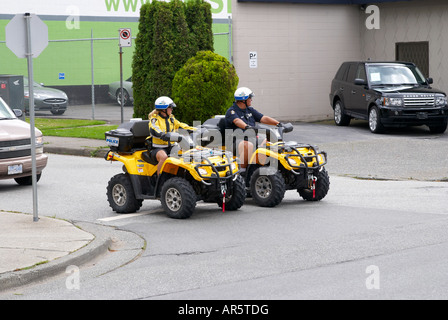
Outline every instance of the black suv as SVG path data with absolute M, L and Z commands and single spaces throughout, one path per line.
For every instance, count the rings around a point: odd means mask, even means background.
M 383 132 L 386 126 L 402 126 L 427 125 L 432 133 L 444 133 L 447 127 L 448 111 L 447 98 L 445 93 L 430 86 L 434 80 L 430 78 L 426 79 L 413 63 L 403 62 L 376 62 L 366 61 L 364 62 L 344 62 L 339 69 L 334 78 L 331 85 L 330 102 L 334 112 L 334 122 L 340 126 L 347 126 L 352 118 L 368 120 L 370 130 L 375 133 Z

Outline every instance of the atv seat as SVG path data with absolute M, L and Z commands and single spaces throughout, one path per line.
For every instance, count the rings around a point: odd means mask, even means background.
M 144 151 L 146 152 L 142 152 L 141 156 L 144 161 L 153 165 L 157 165 L 158 163 L 158 162 L 153 160 L 150 156 L 150 155 L 149 151 Z
M 203 123 L 203 127 L 212 132 L 216 130 L 216 131 L 220 132 L 221 136 L 221 145 L 225 147 L 225 128 L 226 130 L 225 122 L 225 118 L 223 117 L 219 117 L 217 118 L 212 118 L 207 120 Z M 213 142 L 213 140 L 212 139 L 209 143 Z
M 133 136 L 132 148 L 137 149 L 146 148 L 146 143 L 145 145 L 146 138 L 150 135 L 149 126 L 149 120 L 142 120 L 144 121 L 127 122 L 120 125 L 120 128 L 124 128 L 127 129 L 132 132 Z

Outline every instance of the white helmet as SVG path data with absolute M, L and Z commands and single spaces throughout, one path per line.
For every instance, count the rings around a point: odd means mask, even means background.
M 253 97 L 254 95 L 253 91 L 246 87 L 240 87 L 235 91 L 234 96 L 236 101 L 244 101 L 248 99 Z
M 169 107 L 175 108 L 176 106 L 172 99 L 166 96 L 162 96 L 158 98 L 157 98 L 155 102 L 155 108 L 158 110 L 165 110 Z

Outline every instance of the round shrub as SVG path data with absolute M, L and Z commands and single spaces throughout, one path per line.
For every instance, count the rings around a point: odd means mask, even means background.
M 208 119 L 216 115 L 223 115 L 232 104 L 234 100 L 234 91 L 236 90 L 239 80 L 235 69 L 226 58 L 214 53 L 210 51 L 199 51 L 196 55 L 188 60 L 182 68 L 177 71 L 173 80 L 172 91 L 172 98 L 178 107 L 175 111 L 176 118 L 183 122 L 191 124 L 195 121 L 203 122 Z

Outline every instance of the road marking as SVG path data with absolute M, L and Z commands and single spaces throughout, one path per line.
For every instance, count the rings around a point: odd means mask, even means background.
M 149 210 L 151 211 L 146 211 L 138 213 L 130 214 L 120 214 L 120 215 L 103 218 L 97 219 L 97 221 L 103 221 L 105 222 L 119 220 L 123 219 L 136 217 L 151 214 L 158 213 L 162 213 L 164 212 L 163 208 L 158 208 L 160 209 Z M 199 203 L 195 206 L 198 207 L 204 207 L 208 206 L 215 205 L 214 203 Z
M 163 209 L 161 208 L 159 209 L 157 209 L 143 212 L 139 213 L 129 214 L 123 214 L 116 216 L 109 217 L 98 219 L 96 220 L 101 221 L 111 221 L 118 220 L 135 217 L 146 215 L 150 214 L 163 212 Z

